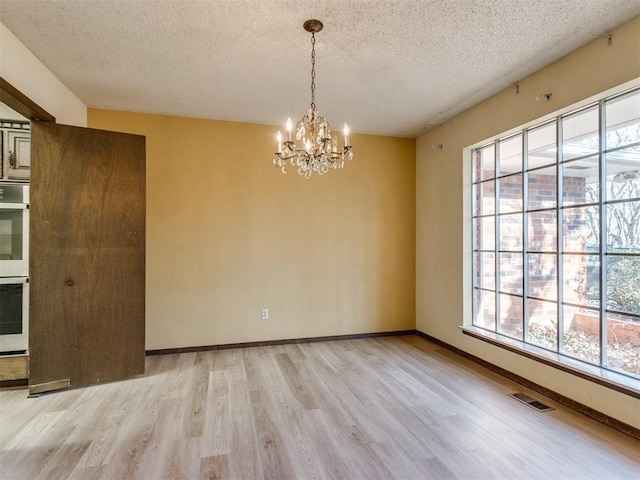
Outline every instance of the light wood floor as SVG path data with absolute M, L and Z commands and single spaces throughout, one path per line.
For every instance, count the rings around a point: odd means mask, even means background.
M 417 336 L 407 336 L 253 348 L 148 357 L 146 376 L 127 381 L 27 398 L 26 390 L 0 391 L 0 478 L 5 479 L 123 479 L 202 478 L 261 479 L 317 478 L 340 479 L 640 479 L 640 442 L 567 409 L 433 345 Z M 520 390 L 558 408 L 542 414 L 507 395 Z

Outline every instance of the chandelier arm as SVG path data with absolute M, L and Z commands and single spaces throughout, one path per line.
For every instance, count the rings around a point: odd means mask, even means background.
M 292 150 L 292 152 L 290 155 L 286 156 L 281 153 L 276 153 L 276 154 L 280 159 L 285 160 L 289 160 L 294 158 L 298 158 L 315 157 L 315 154 L 311 154 L 306 151 L 307 150 L 301 149 L 294 149 L 296 150 Z
M 287 160 L 298 157 L 315 157 L 318 155 L 315 153 L 310 153 L 304 149 L 291 149 L 291 154 L 286 156 L 282 153 L 279 152 L 275 154 L 279 158 L 283 160 Z M 337 160 L 342 158 L 353 148 L 350 146 L 346 146 L 342 148 L 342 152 L 334 151 L 321 152 L 329 159 Z

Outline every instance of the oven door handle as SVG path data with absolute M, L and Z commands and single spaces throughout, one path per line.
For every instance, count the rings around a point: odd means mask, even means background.
M 29 207 L 29 205 L 24 203 L 0 203 L 0 210 L 27 210 Z
M 29 282 L 29 277 L 0 277 L 0 284 L 25 284 Z

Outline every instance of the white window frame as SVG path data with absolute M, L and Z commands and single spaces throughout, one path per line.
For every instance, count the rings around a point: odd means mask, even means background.
M 562 124 L 562 118 L 572 113 L 593 105 L 598 105 L 601 111 L 604 107 L 604 101 L 640 88 L 640 78 L 632 81 L 513 129 L 465 148 L 463 152 L 465 179 L 465 223 L 464 227 L 465 243 L 464 251 L 465 259 L 465 302 L 463 331 L 496 344 L 500 344 L 513 351 L 520 350 L 527 356 L 548 362 L 569 365 L 569 370 L 582 371 L 590 376 L 619 380 L 619 375 L 626 377 L 619 382 L 640 392 L 640 377 L 627 372 L 609 369 L 606 364 L 606 321 L 601 321 L 600 359 L 596 364 L 562 354 L 562 311 L 563 299 L 561 295 L 562 278 L 558 275 L 559 293 L 556 302 L 558 309 L 558 339 L 555 349 L 545 349 L 527 342 L 527 309 L 526 273 L 522 292 L 524 324 L 523 340 L 519 340 L 501 335 L 498 331 L 499 318 L 496 318 L 496 331 L 484 330 L 474 324 L 475 314 L 475 292 L 474 277 L 476 273 L 475 263 L 474 198 L 474 151 L 490 144 L 528 130 L 554 120 L 557 126 Z M 598 309 L 601 313 L 601 320 L 606 309 L 606 278 L 605 265 L 601 265 L 600 284 L 600 304 Z M 601 180 L 606 175 L 602 153 L 606 153 L 605 137 L 602 133 L 603 125 L 602 115 L 600 115 L 601 142 L 598 150 Z M 496 283 L 494 290 L 497 297 L 499 290 L 498 279 L 499 263 L 498 256 L 500 252 L 496 226 L 496 243 L 493 252 L 496 257 Z M 556 253 L 556 266 L 559 273 L 563 255 L 561 247 L 562 229 L 557 230 L 558 246 Z M 605 235 L 607 225 L 603 225 L 600 237 L 599 258 L 603 261 L 606 257 Z M 525 242 L 527 229 L 526 222 L 526 187 L 523 187 L 523 243 Z M 598 205 L 601 214 L 606 201 L 603 196 L 605 185 L 601 181 Z M 527 247 L 523 244 L 522 250 L 523 260 L 523 269 L 526 269 Z M 562 225 L 561 215 L 562 207 L 561 203 L 557 202 L 555 209 L 560 219 L 558 224 Z M 556 146 L 562 144 L 561 129 L 557 128 Z M 561 168 L 560 153 L 553 166 Z M 498 204 L 493 215 L 494 219 L 498 216 Z M 558 187 L 557 195 L 559 201 L 562 194 Z M 557 175 L 559 184 L 562 176 Z M 526 143 L 522 149 L 526 151 Z M 522 171 L 526 171 L 526 164 Z

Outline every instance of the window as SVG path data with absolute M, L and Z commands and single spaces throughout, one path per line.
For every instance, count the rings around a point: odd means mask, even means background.
M 584 107 L 493 141 L 473 150 L 473 325 L 562 355 L 634 377 L 640 378 L 640 89 L 635 89 Z

